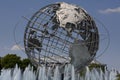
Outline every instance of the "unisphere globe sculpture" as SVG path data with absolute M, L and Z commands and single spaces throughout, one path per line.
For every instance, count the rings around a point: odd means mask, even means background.
M 51 4 L 42 8 L 35 13 L 29 20 L 24 34 L 24 44 L 26 53 L 29 58 L 34 65 L 39 66 L 45 65 L 47 66 L 51 66 L 59 64 L 59 65 L 63 65 L 69 63 L 73 64 L 76 70 L 79 70 L 89 64 L 94 58 L 98 49 L 99 45 L 99 37 L 98 30 L 94 21 L 90 15 L 82 8 L 78 6 L 62 2 L 59 3 Z

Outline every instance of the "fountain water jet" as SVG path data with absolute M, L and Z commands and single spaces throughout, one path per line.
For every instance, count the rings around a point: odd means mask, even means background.
M 66 65 L 64 69 L 64 75 L 63 79 L 61 79 L 60 67 L 61 66 L 56 66 L 56 67 L 52 72 L 52 69 L 50 68 L 46 68 L 45 66 L 41 67 L 39 67 L 38 72 L 34 72 L 32 68 L 29 66 L 26 68 L 24 72 L 21 72 L 20 68 L 17 67 L 17 66 L 13 69 L 3 69 L 0 76 L 0 80 L 112 80 L 116 80 L 117 71 L 115 70 L 110 70 L 112 71 L 105 70 L 105 72 L 104 72 L 100 69 L 95 69 L 95 68 L 91 70 L 90 71 L 88 67 L 87 66 L 85 75 L 82 76 L 81 77 L 79 73 L 75 73 L 74 67 L 73 66 L 69 64 L 70 65 Z

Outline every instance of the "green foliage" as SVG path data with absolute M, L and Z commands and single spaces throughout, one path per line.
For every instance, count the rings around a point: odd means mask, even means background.
M 0 58 L 0 72 L 2 68 L 1 59 L 3 58 Z
M 25 69 L 28 65 L 33 66 L 33 69 L 36 70 L 36 67 L 31 64 L 30 60 L 26 58 L 26 59 L 21 60 L 21 58 L 15 54 L 8 54 L 2 58 L 0 58 L 0 70 L 3 68 L 7 69 L 10 68 L 14 68 L 16 64 L 23 70 L 25 70 Z
M 93 63 L 88 66 L 90 71 L 95 68 L 99 70 L 100 68 L 104 73 L 105 69 L 105 65 Z M 85 76 L 86 72 L 86 68 L 82 69 L 80 72 L 80 76 Z
M 80 76 L 85 76 L 86 72 L 86 68 L 83 68 L 80 72 Z
M 20 68 L 24 70 L 28 65 L 32 65 L 29 59 L 25 58 L 27 59 L 23 59 L 21 62 L 23 63 L 21 63 Z
M 104 73 L 105 69 L 105 65 L 98 64 L 94 63 L 93 63 L 88 66 L 91 71 L 93 68 L 96 68 L 101 69 Z
M 117 75 L 117 80 L 120 80 L 120 74 Z
M 1 66 L 6 69 L 9 68 L 13 68 L 17 63 L 18 65 L 18 67 L 21 63 L 20 57 L 19 57 L 15 54 L 8 54 L 2 58 L 1 61 Z

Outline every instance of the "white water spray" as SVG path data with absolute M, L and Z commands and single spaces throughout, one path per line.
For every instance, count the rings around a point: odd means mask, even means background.
M 0 76 L 0 80 L 116 80 L 117 71 L 115 70 L 107 71 L 106 69 L 104 73 L 101 69 L 95 69 L 89 70 L 88 66 L 86 69 L 86 72 L 84 76 L 80 76 L 79 72 L 78 74 L 76 74 L 73 66 L 69 64 L 70 65 L 66 65 L 64 69 L 64 77 L 61 76 L 60 70 L 59 68 L 61 67 L 57 66 L 56 67 L 52 72 L 52 69 L 50 68 L 43 67 L 39 67 L 38 71 L 36 72 L 35 72 L 32 70 L 34 69 L 29 66 L 26 68 L 24 72 L 21 72 L 20 68 L 17 67 L 17 66 L 13 69 L 6 69 L 8 70 L 3 69 Z

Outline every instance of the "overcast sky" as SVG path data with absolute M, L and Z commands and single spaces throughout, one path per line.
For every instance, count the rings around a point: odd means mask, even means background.
M 45 6 L 52 3 L 59 2 L 66 2 L 74 4 L 76 4 L 82 7 L 93 17 L 97 20 L 98 20 L 102 23 L 100 25 L 104 24 L 104 25 L 107 29 L 109 31 L 110 39 L 110 44 L 108 48 L 101 57 L 97 58 L 101 63 L 107 64 L 109 68 L 114 68 L 120 70 L 120 35 L 120 0 L 58 0 L 60 1 L 56 0 L 0 0 L 0 56 L 3 56 L 9 53 L 13 53 L 18 55 L 22 57 L 23 58 L 27 57 L 25 53 L 19 49 L 15 42 L 14 37 L 14 31 L 18 44 L 22 45 L 23 43 L 23 37 L 24 29 L 25 25 L 21 24 L 25 22 L 25 20 L 21 17 L 24 16 L 30 16 L 30 15 L 38 10 L 44 6 Z M 105 50 L 102 50 L 103 48 L 107 46 L 107 41 L 109 41 L 104 39 L 105 35 L 103 38 L 100 38 L 106 41 L 105 42 L 106 44 L 102 44 L 102 49 L 100 46 L 100 51 L 98 51 L 98 54 L 102 53 Z M 103 30 L 103 33 L 99 33 L 102 34 L 100 35 L 105 34 Z M 19 25 L 18 23 L 19 21 Z M 16 26 L 16 30 L 15 28 Z

